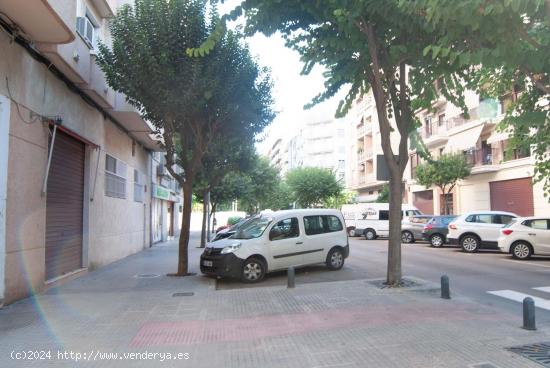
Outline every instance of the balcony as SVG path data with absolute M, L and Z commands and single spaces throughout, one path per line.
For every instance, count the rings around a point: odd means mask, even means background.
M 101 106 L 105 108 L 111 108 L 115 107 L 115 93 L 113 89 L 109 87 L 106 80 L 105 75 L 95 61 L 97 56 L 92 55 L 90 64 L 89 83 L 83 88 L 90 97 Z
M 471 174 L 478 174 L 492 172 L 499 170 L 499 165 L 494 163 L 494 153 L 497 151 L 494 149 L 473 149 L 465 151 L 464 156 L 465 154 L 466 161 L 471 167 Z
M 0 11 L 2 18 L 21 30 L 24 36 L 26 36 L 35 43 L 54 44 L 64 44 L 73 41 L 75 37 L 71 29 L 60 16 L 51 6 L 48 0 L 3 0 L 0 4 Z
M 154 132 L 152 128 L 147 121 L 145 121 L 135 107 L 126 102 L 125 94 L 120 93 L 116 93 L 114 100 L 114 109 L 111 110 L 111 114 L 130 134 L 133 137 L 145 147 L 154 151 L 159 151 L 161 148 L 158 141 L 150 137 Z
M 116 0 L 90 0 L 90 1 L 94 6 L 97 10 L 99 14 L 102 18 L 107 18 L 111 17 L 115 15 L 116 5 Z

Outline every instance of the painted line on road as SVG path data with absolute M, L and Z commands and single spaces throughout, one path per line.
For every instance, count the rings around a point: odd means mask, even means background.
M 525 297 L 529 297 L 533 299 L 536 307 L 547 310 L 550 310 L 550 300 L 545 299 L 518 292 L 511 290 L 498 290 L 496 291 L 487 291 L 487 293 L 498 296 L 521 303 Z
M 536 287 L 532 289 L 540 291 L 550 293 L 550 287 Z
M 533 262 L 524 261 L 514 260 L 504 259 L 501 261 L 510 262 L 527 265 L 537 266 L 539 267 L 550 268 L 550 265 L 546 265 L 540 264 Z

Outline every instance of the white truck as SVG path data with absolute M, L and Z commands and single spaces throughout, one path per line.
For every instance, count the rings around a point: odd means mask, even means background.
M 341 210 L 345 221 L 349 237 L 360 236 L 364 236 L 368 240 L 373 240 L 380 236 L 385 237 L 389 237 L 389 203 L 360 203 L 354 204 L 343 205 Z M 411 205 L 402 204 L 402 219 L 411 216 L 423 214 L 417 208 Z

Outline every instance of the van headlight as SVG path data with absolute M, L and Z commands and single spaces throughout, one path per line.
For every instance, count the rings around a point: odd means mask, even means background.
M 235 251 L 241 247 L 242 243 L 238 242 L 239 243 L 235 243 L 223 248 L 221 251 L 221 254 L 227 254 L 235 252 Z

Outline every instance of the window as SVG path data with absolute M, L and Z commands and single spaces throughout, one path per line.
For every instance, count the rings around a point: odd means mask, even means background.
M 299 227 L 297 218 L 290 218 L 280 221 L 274 225 L 270 231 L 269 235 L 269 239 L 274 241 L 279 240 L 298 237 L 299 235 Z
M 143 202 L 144 192 L 144 182 L 143 184 L 144 179 L 142 177 L 141 173 L 137 170 L 134 169 L 134 201 L 137 202 Z
M 98 39 L 99 31 L 99 24 L 87 8 L 85 16 L 81 17 L 77 17 L 77 25 L 76 29 L 78 33 L 88 46 L 91 49 L 97 48 Z
M 443 126 L 445 122 L 445 114 L 443 113 L 438 115 L 438 124 L 439 126 Z
M 419 212 L 415 210 L 406 210 L 405 213 L 406 213 L 406 217 L 414 216 L 419 214 Z
M 532 220 L 527 220 L 523 222 L 523 225 L 528 226 L 532 228 L 542 230 L 546 230 L 550 229 L 550 225 L 548 220 L 544 219 L 536 219 Z
M 507 224 L 511 222 L 514 218 L 514 217 L 506 215 L 494 215 L 493 222 L 493 223 L 500 224 Z
M 479 214 L 481 215 L 476 215 L 476 219 L 475 222 L 478 223 L 484 223 L 488 224 L 493 223 L 493 216 L 488 214 Z
M 465 220 L 467 222 L 475 222 L 475 217 L 477 216 L 473 215 L 469 215 Z
M 380 210 L 379 213 L 379 220 L 389 220 L 389 211 L 387 210 Z
M 328 231 L 331 232 L 339 231 L 343 230 L 343 228 L 342 223 L 341 223 L 339 218 L 335 216 L 323 216 L 325 220 L 326 219 L 328 227 Z
M 321 215 L 317 216 L 304 216 L 304 223 L 305 231 L 306 235 L 315 235 L 319 234 L 339 231 L 343 230 L 343 226 L 339 218 L 335 216 L 331 215 Z
M 127 168 L 126 164 L 119 160 L 109 155 L 106 155 L 105 164 L 105 195 L 111 197 L 125 199 L 126 197 L 126 184 Z
M 445 217 L 443 219 L 442 217 L 442 222 L 444 225 L 448 225 L 456 218 L 454 217 Z

